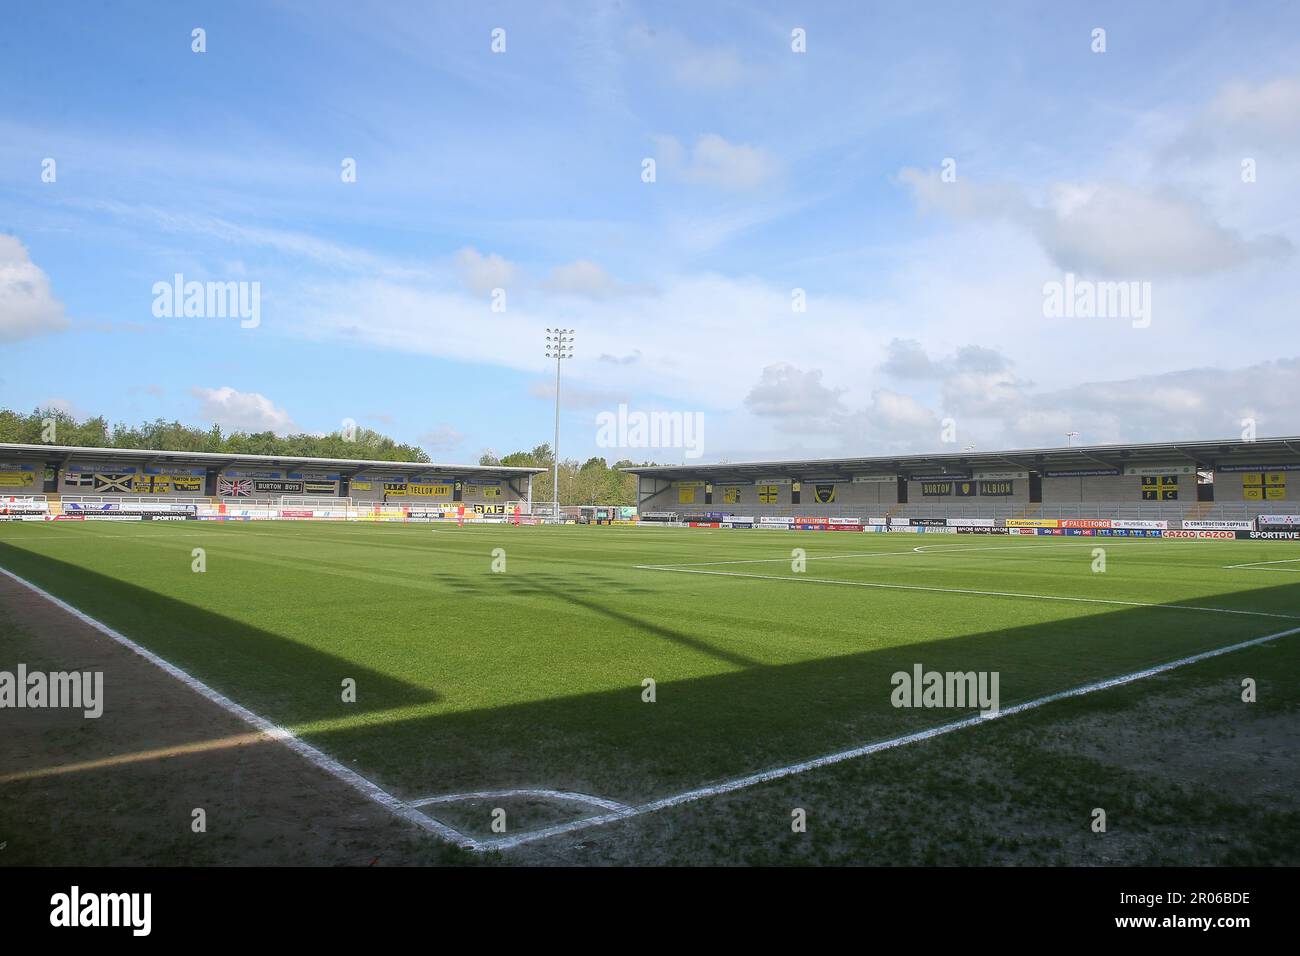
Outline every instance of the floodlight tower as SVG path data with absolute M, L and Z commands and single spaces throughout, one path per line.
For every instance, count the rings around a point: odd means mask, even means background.
M 1072 447 L 1074 439 L 1078 438 L 1080 434 L 1078 431 L 1070 431 L 1066 433 L 1068 447 Z
M 555 432 L 553 450 L 553 515 L 558 518 L 558 483 L 560 408 L 560 372 L 561 360 L 573 358 L 575 329 L 546 328 L 546 357 L 556 359 L 555 414 Z

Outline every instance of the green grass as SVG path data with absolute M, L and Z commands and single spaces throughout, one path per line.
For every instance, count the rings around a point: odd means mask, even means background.
M 999 671 L 1003 705 L 1300 625 L 1300 575 L 1223 569 L 1225 565 L 1300 557 L 1291 543 L 883 535 L 627 528 L 389 525 L 73 522 L 0 525 L 0 564 L 126 634 L 259 714 L 287 726 L 403 798 L 491 787 L 574 788 L 631 803 L 952 720 L 953 711 L 892 708 L 890 674 L 921 662 L 927 670 Z M 672 565 L 721 561 L 767 562 L 703 567 L 728 576 L 639 569 L 636 565 Z M 1051 595 L 1154 604 L 1150 607 L 1048 600 Z M 798 546 L 811 558 L 803 575 L 791 572 L 789 551 Z M 1295 619 L 1190 611 L 1191 606 L 1270 613 Z M 341 681 L 357 681 L 358 703 L 341 702 Z M 657 703 L 642 703 L 642 680 L 657 681 Z M 1095 547 L 1106 548 L 1107 572 L 1091 572 Z M 206 550 L 206 573 L 190 570 L 195 546 Z M 491 572 L 494 548 L 506 549 L 506 573 Z M 1015 592 L 1020 596 L 961 593 L 957 590 Z

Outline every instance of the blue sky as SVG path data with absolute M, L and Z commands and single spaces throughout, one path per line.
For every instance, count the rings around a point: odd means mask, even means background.
M 436 461 L 466 461 L 551 440 L 551 371 L 542 353 L 546 325 L 577 328 L 577 357 L 565 365 L 563 453 L 680 461 L 681 450 L 598 448 L 595 416 L 618 407 L 701 413 L 706 459 L 945 449 L 944 438 L 985 449 L 1060 444 L 1069 430 L 1092 442 L 1231 437 L 1251 418 L 1262 435 L 1300 432 L 1300 268 L 1300 9 L 1293 4 L 688 4 L 659 3 L 309 4 L 59 4 L 9 10 L 0 52 L 0 406 L 51 404 L 131 422 L 158 416 L 237 427 L 330 432 L 346 418 L 425 446 Z M 153 285 L 180 273 L 191 282 L 258 282 L 261 321 L 155 317 Z M 1044 285 L 1069 273 L 1085 281 L 1150 283 L 1150 320 L 1045 317 Z M 506 312 L 490 311 L 494 288 L 506 290 Z M 191 50 L 193 28 L 206 30 L 206 53 Z M 806 53 L 791 51 L 793 29 L 806 30 Z M 807 311 L 791 309 L 792 289 L 806 290 Z M 344 159 L 356 160 L 356 182 L 341 181 Z M 505 52 L 491 52 L 493 29 L 505 30 Z M 1094 53 L 1093 29 L 1105 29 L 1106 51 Z M 41 181 L 45 159 L 55 159 L 56 181 Z M 656 161 L 655 182 L 642 181 L 644 159 Z

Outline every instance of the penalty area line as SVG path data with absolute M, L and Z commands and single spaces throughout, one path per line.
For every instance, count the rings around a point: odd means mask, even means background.
M 657 800 L 608 813 L 511 836 L 481 841 L 483 849 L 504 850 L 540 840 L 583 830 L 732 792 L 887 750 L 927 740 L 989 721 L 1025 712 L 1062 700 L 1086 695 L 1135 682 L 1209 659 L 1300 633 L 1300 626 L 1156 665 L 1127 674 L 1097 681 L 1023 702 L 986 714 L 980 714 L 908 734 L 868 744 L 671 795 Z
M 633 569 L 708 575 L 797 583 L 834 585 L 854 587 L 964 595 L 1000 597 L 1160 609 L 1177 610 L 1272 618 L 1287 620 L 1300 620 L 1300 616 L 1269 612 L 1175 604 L 1166 604 L 1073 596 L 967 589 L 816 578 L 801 575 L 796 577 L 745 572 L 713 571 L 681 566 L 657 565 L 634 565 Z
M 208 700 L 257 729 L 268 737 L 281 743 L 318 768 L 348 785 L 393 814 L 447 841 L 469 850 L 484 850 L 480 842 L 432 818 L 298 737 L 290 730 L 280 726 L 244 707 L 119 632 L 7 569 L 0 567 L 0 573 L 32 591 L 67 613 L 148 661 Z

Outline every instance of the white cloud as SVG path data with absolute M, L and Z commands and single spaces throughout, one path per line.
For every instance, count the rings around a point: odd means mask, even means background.
M 632 52 L 640 55 L 644 62 L 644 69 L 663 71 L 671 82 L 678 86 L 697 91 L 712 92 L 730 89 L 739 85 L 753 74 L 735 49 L 700 46 L 681 34 L 642 26 L 628 32 L 628 47 Z
M 1231 438 L 1241 431 L 1243 418 L 1255 419 L 1260 435 L 1292 434 L 1300 417 L 1300 358 L 1282 358 L 1238 368 L 1195 368 L 1043 389 L 1013 375 L 1011 362 L 995 350 L 967 346 L 945 359 L 932 359 L 913 341 L 894 341 L 883 370 L 921 371 L 912 380 L 935 380 L 942 390 L 930 419 L 912 409 L 918 435 L 917 450 L 933 449 L 930 423 L 939 413 L 956 419 L 962 438 L 978 436 L 983 449 L 1061 445 L 1066 431 L 1079 431 L 1085 443 L 1100 443 Z M 909 415 L 897 413 L 893 419 L 906 424 Z
M 932 446 L 938 440 L 940 423 L 938 416 L 913 397 L 884 388 L 873 390 L 870 403 L 847 423 L 852 437 L 856 437 L 865 447 L 872 447 L 873 443 L 883 441 L 891 449 L 911 448 Z
M 567 381 L 561 387 L 561 407 L 565 409 L 585 410 L 594 409 L 610 410 L 616 407 L 619 403 L 628 401 L 628 395 L 616 391 L 595 389 Z M 548 379 L 531 383 L 527 391 L 532 399 L 553 404 L 555 400 L 555 385 L 553 379 Z
M 435 428 L 422 434 L 418 438 L 420 445 L 428 449 L 446 449 L 460 445 L 463 441 L 465 436 L 449 424 L 442 423 Z
M 630 290 L 612 277 L 602 266 L 589 260 L 581 259 L 572 263 L 556 267 L 542 284 L 543 289 L 560 294 L 577 295 L 595 299 L 609 298 Z
M 456 254 L 454 264 L 461 281 L 473 292 L 480 295 L 486 295 L 496 288 L 507 288 L 513 283 L 519 274 L 516 266 L 496 253 L 485 256 L 472 247 L 465 247 Z
M 1209 123 L 1240 139 L 1244 138 L 1268 144 L 1277 143 L 1282 144 L 1300 141 L 1300 75 L 1275 78 L 1257 85 L 1241 82 L 1229 83 L 1212 102 L 1207 111 L 1207 119 Z
M 68 325 L 63 306 L 53 295 L 46 273 L 31 261 L 27 250 L 16 237 L 0 234 L 0 341 L 13 341 L 64 330 Z
M 733 144 L 717 134 L 705 134 L 698 139 L 693 149 L 688 152 L 676 138 L 669 136 L 656 137 L 660 164 L 685 181 L 733 191 L 751 190 L 772 180 L 780 169 L 774 157 L 765 149 L 745 144 Z
M 1062 431 L 1043 429 L 1028 415 L 1032 413 L 1048 416 L 1053 425 L 1066 420 L 1088 443 L 1232 438 L 1240 434 L 1244 417 L 1256 420 L 1259 436 L 1292 435 L 1300 418 L 1300 358 L 1285 358 L 1233 369 L 1213 368 L 1188 369 L 1107 382 L 1090 382 L 1050 391 L 1036 392 L 1016 412 L 1007 416 L 1006 441 L 1059 444 Z
M 240 392 L 227 385 L 216 389 L 197 387 L 191 388 L 191 394 L 201 402 L 200 415 L 204 420 L 220 425 L 223 429 L 255 432 L 270 431 L 282 435 L 293 433 L 298 430 L 288 412 L 260 393 L 250 392 Z
M 831 389 L 822 384 L 823 371 L 819 369 L 804 371 L 789 364 L 783 363 L 763 368 L 760 378 L 745 399 L 745 405 L 757 416 L 781 420 L 782 426 L 798 430 L 832 426 L 834 417 L 843 411 L 841 400 L 842 389 Z
M 1020 188 L 1005 185 L 942 181 L 937 174 L 909 168 L 900 171 L 900 179 L 910 186 L 920 208 L 937 209 L 956 218 L 987 222 L 1007 220 L 1027 230 L 1060 269 L 1084 274 L 1146 279 L 1169 276 L 1197 276 L 1228 269 L 1258 258 L 1284 258 L 1294 250 L 1291 242 L 1280 234 L 1247 239 L 1218 223 L 1207 206 L 1174 190 L 1151 191 L 1117 183 L 1057 183 L 1051 188 L 1049 201 L 1035 204 Z

